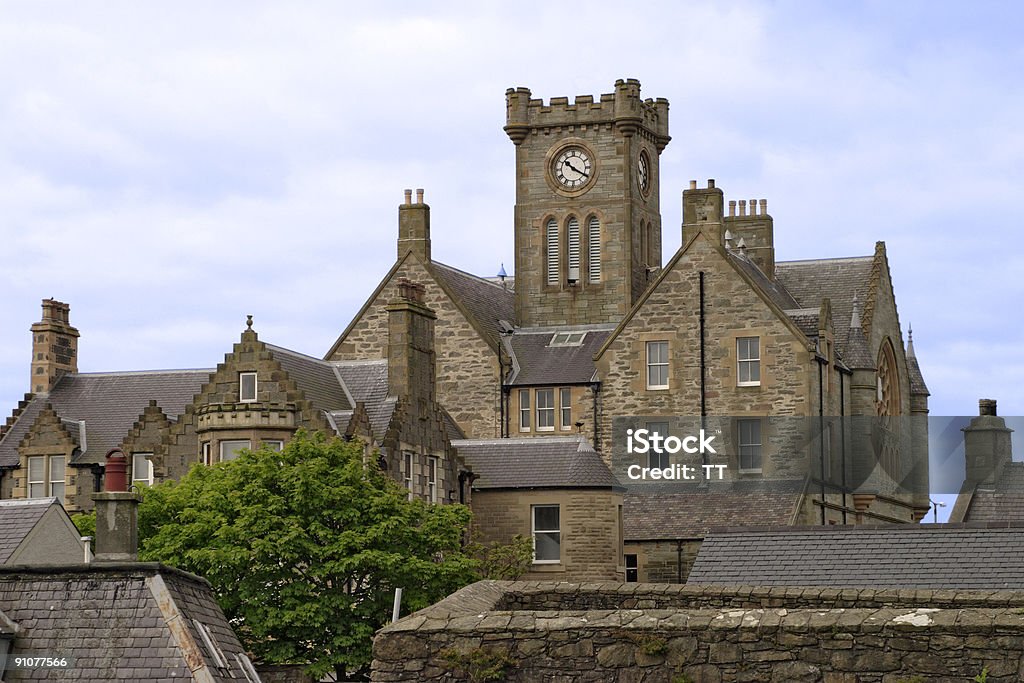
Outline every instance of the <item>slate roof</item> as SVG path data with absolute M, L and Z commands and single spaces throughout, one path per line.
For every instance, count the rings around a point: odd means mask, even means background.
M 498 284 L 435 261 L 428 264 L 432 272 L 470 319 L 470 323 L 480 331 L 491 345 L 496 347 L 499 339 L 498 320 L 514 321 L 515 315 L 514 292 Z
M 511 385 L 525 386 L 575 384 L 584 384 L 594 380 L 596 371 L 593 357 L 614 330 L 615 325 L 591 326 L 577 326 L 526 328 L 518 328 L 508 341 L 511 348 L 515 370 L 508 380 Z M 578 346 L 549 346 L 555 332 L 586 332 L 583 342 Z
M 752 280 L 768 297 L 778 307 L 783 310 L 799 309 L 801 306 L 781 281 L 771 279 L 765 275 L 757 265 L 744 255 L 740 256 L 734 249 L 726 252 L 731 261 Z M 805 306 L 812 307 L 816 310 L 820 307 L 820 301 L 817 302 L 819 306 L 815 306 L 813 301 L 808 301 Z
M 1024 522 L 1024 462 L 1011 462 L 1004 466 L 1001 476 L 994 485 L 977 485 L 970 498 L 964 522 L 994 522 L 1011 521 Z
M 48 394 L 36 395 L 0 441 L 0 467 L 18 465 L 18 446 L 46 403 L 50 403 L 82 450 L 72 463 L 101 463 L 107 451 L 118 446 L 152 399 L 171 420 L 181 414 L 214 370 L 208 369 L 133 372 L 68 374 L 61 377 Z M 78 429 L 70 427 L 67 421 L 77 422 L 86 421 L 84 445 Z
M 716 484 L 681 492 L 678 484 L 645 487 L 643 491 L 631 490 L 624 495 L 624 539 L 628 541 L 694 539 L 704 538 L 713 528 L 738 525 L 753 526 L 785 526 L 793 523 L 795 514 L 803 495 L 804 482 L 800 480 L 788 481 L 737 481 L 720 485 Z
M 241 658 L 245 654 L 214 599 L 208 583 L 198 577 L 160 565 L 137 563 L 121 565 L 86 565 L 0 568 L 0 611 L 19 626 L 10 654 L 59 654 L 69 656 L 74 666 L 54 673 L 53 679 L 89 682 L 125 680 L 173 683 L 195 680 L 188 662 L 206 667 L 213 681 L 247 681 Z M 223 655 L 224 667 L 220 667 L 199 631 L 196 620 L 206 626 Z M 39 678 L 38 671 L 9 669 L 4 678 L 9 682 Z M 174 616 L 190 637 L 181 642 L 168 625 Z
M 603 460 L 583 436 L 483 440 L 452 440 L 459 455 L 478 477 L 473 484 L 474 490 L 503 489 L 559 488 L 611 488 L 619 485 Z
M 317 408 L 324 411 L 339 410 L 349 410 L 354 407 L 333 364 L 292 350 L 266 343 L 273 356 L 304 393 L 306 397 Z
M 732 533 L 714 533 L 705 538 L 686 583 L 732 585 L 873 588 L 970 589 L 1024 589 L 1024 525 L 997 528 L 962 525 L 908 525 L 864 527 L 805 527 L 782 530 L 745 530 Z
M 833 322 L 837 345 L 841 353 L 846 350 L 855 294 L 863 307 L 868 298 L 868 290 L 873 262 L 873 256 L 777 262 L 775 279 L 799 304 L 783 308 L 820 308 L 822 298 L 829 297 L 831 301 Z
M 11 500 L 0 501 L 0 548 L 0 565 L 4 565 L 51 506 L 58 504 L 56 498 L 45 498 L 43 499 Z

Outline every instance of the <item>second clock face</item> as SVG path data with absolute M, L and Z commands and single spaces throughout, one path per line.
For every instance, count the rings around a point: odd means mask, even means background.
M 593 171 L 592 161 L 588 152 L 580 147 L 573 146 L 563 149 L 555 158 L 552 173 L 559 185 L 570 190 L 578 190 L 584 187 L 591 180 Z
M 639 188 L 646 196 L 650 187 L 650 165 L 648 156 L 645 150 L 640 152 L 637 167 L 637 177 Z

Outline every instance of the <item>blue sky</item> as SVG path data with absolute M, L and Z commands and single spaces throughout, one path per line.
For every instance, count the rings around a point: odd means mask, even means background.
M 690 179 L 715 178 L 728 199 L 768 198 L 780 260 L 870 254 L 877 239 L 887 243 L 903 330 L 910 322 L 935 415 L 974 415 L 979 397 L 997 398 L 1003 414 L 1024 415 L 1022 325 L 1016 314 L 1024 293 L 1018 231 L 1024 173 L 1024 42 L 1019 40 L 1020 10 L 1015 3 L 824 3 L 768 2 L 649 3 L 628 12 L 622 3 L 412 4 L 282 3 L 0 3 L 0 377 L 0 405 L 6 413 L 29 387 L 30 335 L 45 296 L 67 301 L 79 331 L 81 371 L 213 366 L 222 359 L 252 313 L 262 338 L 317 356 L 324 354 L 393 261 L 402 189 L 424 187 L 432 211 L 433 253 L 444 262 L 487 276 L 512 267 L 513 146 L 503 132 L 505 88 L 526 85 L 540 98 L 609 92 L 616 78 L 640 78 L 644 96 L 668 98 L 672 141 L 661 158 L 665 259 L 680 245 L 680 192 Z

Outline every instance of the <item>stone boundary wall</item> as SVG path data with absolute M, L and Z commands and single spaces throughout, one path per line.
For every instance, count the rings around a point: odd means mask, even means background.
M 719 683 L 764 681 L 774 683 L 896 683 L 969 682 L 987 668 L 987 683 L 1020 681 L 1024 672 L 1024 591 L 950 591 L 688 586 L 649 584 L 583 584 L 483 581 L 460 590 L 444 600 L 382 629 L 375 638 L 372 681 L 505 681 Z

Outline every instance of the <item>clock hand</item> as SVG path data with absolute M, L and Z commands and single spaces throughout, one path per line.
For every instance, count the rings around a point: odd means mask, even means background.
M 587 173 L 583 171 L 578 169 L 574 166 L 567 160 L 563 162 L 566 167 L 567 165 L 570 169 L 584 177 L 589 177 Z

